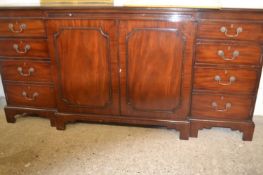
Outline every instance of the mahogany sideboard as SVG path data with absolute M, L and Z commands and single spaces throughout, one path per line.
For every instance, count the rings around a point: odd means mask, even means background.
M 103 123 L 116 123 L 123 124 L 161 126 L 178 130 L 181 138 L 197 137 L 199 129 L 215 127 L 224 127 L 243 132 L 243 140 L 252 140 L 254 129 L 253 114 L 262 68 L 263 18 L 263 10 L 219 9 L 157 8 L 121 7 L 15 7 L 12 8 L 0 8 L 0 60 L 2 80 L 7 101 L 5 111 L 7 122 L 14 123 L 17 115 L 41 116 L 50 119 L 51 125 L 60 130 L 64 130 L 67 123 L 79 121 Z

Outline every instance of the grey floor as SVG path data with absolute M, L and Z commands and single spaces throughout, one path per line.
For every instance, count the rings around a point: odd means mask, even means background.
M 188 141 L 179 140 L 178 131 L 156 128 L 147 128 L 103 125 L 79 123 L 67 125 L 67 130 L 63 131 L 59 131 L 49 126 L 49 121 L 45 119 L 33 117 L 19 118 L 15 124 L 10 124 L 6 123 L 3 110 L 0 111 L 0 175 L 106 175 L 210 175 L 263 175 L 263 117 L 255 116 L 256 129 L 253 142 L 245 142 L 241 141 L 241 133 L 227 129 L 218 128 L 214 128 L 210 130 L 203 130 L 199 132 L 199 139 L 192 138 Z

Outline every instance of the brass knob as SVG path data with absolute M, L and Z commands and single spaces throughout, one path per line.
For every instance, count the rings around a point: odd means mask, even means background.
M 223 85 L 229 85 L 233 84 L 236 80 L 236 77 L 234 76 L 230 76 L 229 78 L 229 82 L 226 83 L 222 82 L 222 78 L 218 75 L 217 74 L 214 78 L 215 82 L 216 80 L 218 84 Z
M 21 50 L 18 45 L 19 44 L 13 44 L 13 47 L 15 51 L 19 54 L 26 54 L 31 48 L 32 47 L 28 44 L 25 45 L 23 50 L 21 52 Z
M 220 32 L 224 33 L 225 36 L 228 37 L 232 38 L 237 37 L 238 37 L 241 32 L 243 32 L 243 28 L 242 27 L 238 27 L 236 30 L 236 34 L 228 34 L 228 29 L 224 26 L 223 25 L 220 29 Z
M 17 70 L 20 75 L 26 77 L 33 75 L 31 74 L 35 72 L 35 69 L 32 67 L 31 66 L 28 70 L 28 73 L 24 73 L 23 70 L 23 68 L 21 67 L 17 67 Z
M 212 108 L 217 111 L 220 112 L 224 112 L 230 110 L 232 106 L 232 104 L 228 102 L 228 103 L 225 104 L 225 108 L 220 109 L 219 110 L 218 105 L 215 101 L 211 103 Z
M 236 50 L 232 53 L 232 57 L 231 58 L 227 58 L 225 55 L 225 54 L 223 50 L 218 50 L 218 54 L 217 52 L 218 56 L 219 56 L 223 59 L 227 61 L 233 60 L 237 58 L 235 57 L 238 57 L 240 53 L 238 53 L 240 52 Z
M 27 25 L 23 23 L 24 24 L 20 24 L 19 29 L 20 30 L 15 30 L 14 28 L 14 24 L 10 23 L 9 23 L 8 27 L 9 31 L 10 31 L 14 33 L 20 33 L 24 31 L 27 27 Z
M 23 91 L 22 94 L 22 95 L 25 99 L 29 101 L 33 101 L 37 99 L 36 98 L 40 95 L 36 92 L 35 91 L 32 95 L 32 97 L 28 97 L 30 96 L 26 93 L 28 92 Z

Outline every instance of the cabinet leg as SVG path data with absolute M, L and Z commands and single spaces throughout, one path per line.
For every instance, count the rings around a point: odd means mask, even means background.
M 56 120 L 53 118 L 51 118 L 50 121 L 50 125 L 53 127 L 57 126 L 56 125 Z
M 189 123 L 183 123 L 179 124 L 174 124 L 167 126 L 168 128 L 173 129 L 174 129 L 180 132 L 179 138 L 182 140 L 188 140 L 189 138 L 189 133 L 190 127 Z
M 196 137 L 197 139 L 198 135 L 198 127 L 195 125 L 191 123 L 190 126 L 190 137 Z
M 65 130 L 65 124 L 64 120 L 60 118 L 61 119 L 56 119 L 55 123 L 57 131 L 58 130 Z
M 9 123 L 15 123 L 16 121 L 16 119 L 14 115 L 10 115 L 6 114 L 6 121 Z
M 243 131 L 243 139 L 242 137 L 243 141 L 252 141 L 253 137 L 254 129 L 254 125 L 250 125 L 246 127 Z
M 188 140 L 189 138 L 189 128 L 190 130 L 189 126 L 185 126 L 187 127 L 182 127 L 180 130 L 180 139 L 183 140 Z
M 9 110 L 5 109 L 6 121 L 9 123 L 15 123 L 16 122 L 16 118 L 15 117 L 16 113 L 11 111 L 12 110 Z

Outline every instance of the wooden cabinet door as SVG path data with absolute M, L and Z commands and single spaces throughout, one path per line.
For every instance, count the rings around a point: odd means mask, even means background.
M 120 35 L 119 40 L 121 75 L 121 115 L 132 116 L 184 120 L 188 116 L 190 103 L 192 64 L 192 52 L 195 26 L 191 21 L 181 22 L 155 21 L 129 21 L 120 21 Z
M 57 102 L 59 112 L 83 113 L 106 114 L 119 114 L 119 109 L 118 72 L 118 68 L 116 44 L 116 30 L 117 32 L 115 21 L 111 20 L 48 20 L 47 24 L 49 41 L 49 48 L 53 65 Z

